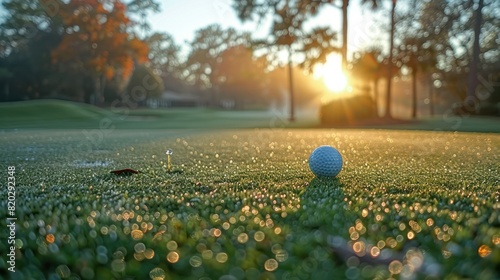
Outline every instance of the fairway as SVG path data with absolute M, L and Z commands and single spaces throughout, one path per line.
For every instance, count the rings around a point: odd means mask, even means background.
M 500 262 L 500 134 L 383 130 L 283 129 L 200 130 L 116 130 L 33 130 L 0 132 L 2 179 L 6 183 L 9 166 L 15 166 L 16 198 L 16 274 L 6 274 L 7 261 L 0 262 L 2 276 L 17 279 L 389 279 L 498 279 Z M 344 159 L 343 169 L 335 179 L 318 179 L 309 171 L 307 160 L 313 149 L 321 145 L 331 145 L 338 148 Z M 109 171 L 131 167 L 142 172 L 131 176 L 115 176 Z M 1 188 L 0 216 L 7 217 L 7 188 Z M 8 251 L 8 232 L 2 229 L 0 247 L 2 253 Z M 171 174 L 167 172 L 166 149 L 173 149 Z

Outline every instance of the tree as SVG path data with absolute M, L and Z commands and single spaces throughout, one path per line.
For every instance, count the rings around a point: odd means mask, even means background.
M 402 38 L 397 50 L 397 59 L 400 64 L 411 72 L 412 80 L 412 106 L 411 115 L 414 120 L 417 116 L 417 82 L 420 72 L 424 73 L 433 70 L 436 64 L 436 54 L 433 46 L 425 42 L 425 38 L 421 37 L 421 33 L 419 29 L 415 33 L 408 29 L 404 29 L 406 37 Z
M 219 62 L 214 69 L 215 80 L 217 87 L 220 91 L 221 98 L 228 100 L 235 101 L 235 107 L 242 108 L 244 104 L 263 105 L 267 102 L 266 97 L 266 90 L 265 86 L 267 73 L 266 69 L 267 63 L 265 57 L 254 57 L 252 49 L 244 45 L 238 45 L 224 50 L 219 57 Z
M 282 7 L 274 6 L 275 15 L 278 15 L 275 18 L 271 34 L 275 34 L 274 42 L 271 42 L 272 45 L 283 46 L 287 49 L 288 55 L 288 78 L 290 102 L 290 112 L 289 121 L 295 121 L 295 104 L 294 97 L 293 74 L 293 64 L 292 59 L 293 53 L 292 46 L 298 36 L 300 36 L 302 25 L 305 19 L 299 11 L 298 9 L 293 9 L 293 7 L 289 5 L 290 1 L 286 1 Z
M 379 96 L 378 87 L 380 79 L 383 78 L 383 70 L 387 61 L 383 62 L 382 59 L 382 51 L 377 48 L 373 48 L 363 52 L 354 54 L 354 59 L 351 65 L 351 73 L 353 77 L 363 82 L 371 83 L 373 94 L 373 99 L 375 104 L 375 108 L 378 108 L 378 102 Z
M 208 92 L 211 98 L 211 103 L 214 107 L 218 105 L 218 98 L 217 77 L 214 70 L 221 61 L 220 56 L 226 49 L 239 45 L 250 46 L 251 39 L 249 33 L 239 33 L 233 27 L 225 30 L 218 25 L 211 25 L 196 31 L 195 37 L 191 43 L 191 51 L 186 61 L 185 66 L 188 73 L 186 80 L 190 84 L 195 86 L 198 90 Z
M 311 106 L 317 106 L 322 95 L 329 90 L 323 82 L 319 82 L 310 72 L 299 65 L 294 65 L 293 74 L 294 72 L 294 87 L 296 95 L 295 98 L 297 109 L 302 108 L 310 110 Z M 264 73 L 263 84 L 265 97 L 272 109 L 276 109 L 289 106 L 288 85 L 287 86 L 288 74 L 288 65 L 282 65 L 271 68 Z M 286 118 L 284 115 L 282 121 Z
M 53 94 L 53 89 L 57 84 L 58 77 L 55 74 L 55 69 L 51 62 L 50 52 L 59 44 L 61 38 L 57 33 L 53 32 L 39 31 L 24 44 L 22 48 L 16 48 L 11 51 L 8 57 L 4 59 L 6 67 L 11 74 L 7 82 L 13 95 L 8 98 L 15 100 L 28 99 L 34 99 L 47 97 Z
M 7 73 L 1 81 L 5 100 L 19 100 L 45 97 L 51 93 L 54 82 L 53 68 L 51 64 L 50 51 L 59 43 L 61 35 L 58 33 L 61 23 L 56 16 L 57 9 L 59 2 L 55 0 L 40 1 L 34 0 L 7 0 L 2 2 L 2 6 L 5 11 L 5 16 L 0 24 L 0 63 Z
M 273 7 L 282 6 L 284 1 L 288 5 L 294 5 L 298 8 L 297 12 L 305 19 L 316 15 L 320 11 L 323 6 L 331 5 L 342 10 L 342 45 L 340 49 L 342 57 L 342 64 L 345 71 L 347 68 L 347 47 L 348 25 L 348 8 L 351 0 L 322 0 L 318 1 L 304 0 L 293 1 L 285 0 L 274 0 L 270 1 L 260 0 L 249 0 L 243 1 L 235 0 L 233 3 L 233 8 L 238 12 L 238 16 L 243 20 L 251 20 L 255 16 L 261 20 L 268 14 L 268 11 L 273 9 Z M 361 0 L 361 4 L 364 5 L 369 4 L 373 9 L 377 9 L 380 5 L 381 0 Z
M 127 9 L 127 13 L 131 19 L 137 15 L 139 17 L 138 22 L 137 26 L 142 32 L 144 37 L 151 29 L 150 24 L 146 21 L 148 12 L 156 13 L 161 11 L 161 7 L 158 1 L 152 0 L 131 0 L 126 3 Z
M 264 1 L 249 1 L 235 1 L 233 7 L 238 13 L 239 18 L 244 21 L 253 19 L 255 14 L 261 20 L 270 14 L 273 16 L 273 23 L 271 29 L 270 36 L 265 40 L 258 41 L 257 45 L 263 46 L 271 50 L 276 47 L 280 50 L 286 50 L 288 54 L 287 64 L 288 66 L 288 77 L 290 104 L 290 112 L 289 121 L 295 121 L 295 113 L 293 77 L 293 61 L 292 57 L 294 52 L 301 51 L 305 53 L 305 62 L 300 64 L 312 68 L 313 63 L 318 62 L 325 62 L 328 53 L 339 50 L 333 45 L 336 38 L 334 33 L 326 28 L 317 28 L 308 33 L 303 30 L 303 23 L 311 16 L 317 14 L 318 10 L 322 3 L 317 1 L 284 0 Z
M 398 46 L 398 60 L 416 76 L 420 73 L 427 77 L 430 90 L 431 110 L 433 110 L 433 93 L 434 83 L 448 92 L 453 93 L 463 100 L 470 101 L 469 105 L 465 103 L 461 109 L 467 113 L 474 112 L 476 101 L 475 90 L 469 89 L 476 81 L 471 83 L 471 78 L 480 76 L 487 77 L 487 71 L 493 71 L 500 60 L 499 42 L 495 39 L 500 33 L 500 2 L 492 0 L 483 0 L 484 8 L 481 13 L 480 33 L 475 34 L 474 30 L 479 28 L 475 19 L 479 5 L 474 6 L 475 1 L 465 0 L 436 0 L 432 1 L 413 1 L 413 5 L 408 5 L 406 14 L 398 20 L 398 26 L 396 40 Z M 473 63 L 474 57 L 474 49 L 478 52 L 475 63 Z M 480 63 L 483 67 L 474 69 L 475 64 Z M 474 47 L 474 41 L 479 42 Z M 416 68 L 410 65 L 414 64 Z M 403 3 L 401 7 L 405 7 Z
M 309 32 L 305 33 L 297 40 L 300 46 L 297 51 L 304 55 L 304 60 L 299 65 L 310 73 L 313 69 L 316 64 L 322 64 L 326 62 L 329 55 L 334 52 L 339 52 L 340 50 L 336 45 L 337 38 L 337 34 L 329 28 L 325 27 L 316 27 Z
M 344 71 L 348 70 L 347 69 L 347 52 L 348 30 L 348 9 L 350 2 L 350 0 L 341 0 L 341 6 L 336 6 L 342 10 L 342 48 L 341 46 L 342 62 Z M 380 5 L 380 0 L 361 0 L 361 4 L 363 5 L 370 4 L 373 9 L 377 9 Z M 336 3 L 336 2 L 331 1 L 327 1 L 327 2 Z
M 4 86 L 3 87 L 3 93 L 4 94 L 0 95 L 0 101 L 9 101 L 10 99 L 10 87 L 9 80 L 13 75 L 8 69 L 8 68 L 0 66 L 0 85 Z M 0 62 L 1 64 L 1 59 Z
M 49 0 L 45 1 L 31 0 L 6 0 L 2 2 L 2 6 L 6 13 L 6 17 L 1 24 L 0 33 L 0 40 L 2 47 L 2 52 L 4 56 L 8 54 L 15 49 L 26 48 L 29 43 L 30 39 L 34 38 L 39 32 L 55 32 L 60 28 L 61 23 L 57 17 L 59 11 L 58 7 L 63 3 L 59 0 Z
M 386 102 L 384 118 L 391 118 L 391 105 L 392 85 L 393 59 L 394 43 L 395 21 L 395 12 L 397 0 L 392 0 L 391 10 L 390 33 L 390 41 L 389 54 L 387 66 L 387 83 Z
M 130 97 L 131 96 L 136 100 L 140 101 L 145 104 L 147 97 L 158 97 L 162 94 L 164 89 L 164 85 L 162 80 L 159 76 L 155 74 L 153 70 L 143 64 L 136 66 L 130 78 L 127 88 L 127 91 Z
M 64 33 L 62 41 L 52 53 L 53 61 L 72 67 L 77 67 L 92 78 L 94 85 L 94 96 L 96 105 L 102 105 L 104 101 L 103 91 L 105 87 L 105 82 L 119 74 L 127 78 L 132 72 L 135 60 L 140 63 L 147 61 L 148 48 L 146 44 L 138 39 L 130 36 L 127 32 L 127 28 L 130 22 L 125 13 L 126 6 L 118 0 L 72 0 L 61 6 L 60 14 L 64 23 Z
M 428 43 L 425 35 L 428 31 L 427 24 L 420 23 L 421 15 L 418 11 L 419 7 L 415 0 L 412 2 L 407 2 L 404 11 L 400 11 L 397 15 L 398 27 L 395 31 L 396 43 L 396 64 L 401 68 L 403 73 L 407 72 L 411 74 L 412 79 L 412 105 L 411 114 L 412 118 L 417 118 L 417 82 L 422 73 L 429 71 L 436 65 L 434 46 Z
M 469 72 L 469 77 L 468 82 L 466 103 L 470 102 L 474 103 L 476 96 L 476 89 L 479 83 L 478 76 L 478 71 L 480 60 L 480 40 L 482 21 L 482 10 L 484 6 L 484 0 L 478 0 L 478 4 L 475 12 L 474 19 L 474 39 L 472 51 L 472 58 L 470 63 Z
M 183 78 L 183 68 L 182 62 L 180 59 L 180 46 L 176 44 L 172 36 L 166 33 L 155 32 L 148 37 L 145 40 L 149 47 L 149 54 L 148 56 L 149 60 L 147 65 L 157 73 L 161 77 L 165 84 L 165 87 L 171 89 L 176 90 L 182 82 Z
M 233 7 L 237 12 L 240 19 L 244 21 L 253 19 L 254 15 L 258 16 L 260 21 L 269 14 L 271 10 L 274 17 L 270 34 L 276 35 L 270 40 L 261 40 L 253 44 L 260 48 L 268 48 L 276 46 L 284 46 L 287 48 L 288 56 L 288 79 L 290 102 L 290 115 L 289 120 L 294 121 L 294 98 L 293 87 L 292 52 L 291 46 L 295 39 L 293 34 L 300 31 L 299 27 L 303 23 L 298 17 L 294 17 L 289 5 L 289 1 L 284 1 L 273 1 L 244 1 L 235 1 Z
M 400 46 L 403 53 L 406 53 L 406 58 L 404 61 L 405 65 L 411 70 L 412 80 L 412 108 L 411 115 L 413 119 L 417 119 L 417 109 L 418 105 L 417 94 L 417 81 L 419 72 L 421 67 L 425 67 L 425 65 L 420 63 L 419 59 L 424 56 L 419 53 L 425 51 L 419 43 L 419 39 L 407 38 L 404 43 Z
M 351 0 L 340 0 L 341 4 L 338 5 L 337 1 L 327 0 L 329 1 L 303 1 L 308 2 L 315 3 L 311 8 L 313 16 L 317 10 L 319 10 L 322 5 L 327 4 L 331 4 L 338 8 L 342 9 L 342 40 L 341 53 L 343 70 L 346 71 L 348 62 L 347 56 L 348 28 L 348 8 Z M 382 0 L 361 0 L 361 5 L 370 5 L 373 10 L 378 9 L 381 5 Z M 387 93 L 386 112 L 386 116 L 390 109 L 390 104 L 391 86 L 389 81 L 388 83 Z M 393 67 L 389 64 L 387 67 L 387 78 L 392 80 L 392 71 Z M 391 33 L 395 24 L 391 21 Z M 393 1 L 394 5 L 393 8 L 395 8 L 395 1 Z M 393 40 L 393 36 L 391 36 L 391 41 Z

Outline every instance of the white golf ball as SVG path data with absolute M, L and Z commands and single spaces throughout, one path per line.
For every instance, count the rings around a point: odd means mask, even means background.
M 330 146 L 325 146 L 317 147 L 311 154 L 308 162 L 312 173 L 319 177 L 334 177 L 341 171 L 343 163 L 342 157 L 338 150 Z

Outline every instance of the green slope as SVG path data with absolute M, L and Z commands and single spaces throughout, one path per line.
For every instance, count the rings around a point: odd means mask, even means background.
M 115 115 L 108 111 L 97 107 L 85 104 L 58 100 L 34 100 L 30 101 L 0 103 L 0 128 L 62 128 L 83 127 L 92 127 L 96 126 L 96 121 L 106 118 L 115 118 Z

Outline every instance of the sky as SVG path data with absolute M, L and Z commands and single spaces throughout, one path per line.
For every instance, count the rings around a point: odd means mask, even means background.
M 269 24 L 263 24 L 259 26 L 255 23 L 250 22 L 242 23 L 237 17 L 236 13 L 231 6 L 233 0 L 161 0 L 162 10 L 160 13 L 149 15 L 147 19 L 150 23 L 153 30 L 166 32 L 172 35 L 177 43 L 181 45 L 193 39 L 195 31 L 211 24 L 217 23 L 224 28 L 232 27 L 238 29 L 252 32 L 255 38 L 264 38 L 269 32 Z M 350 53 L 357 50 L 377 45 L 385 46 L 387 35 L 374 26 L 373 22 L 385 22 L 388 17 L 383 12 L 374 14 L 368 7 L 361 8 L 358 4 L 362 1 L 351 1 L 349 9 L 349 20 L 348 49 Z M 306 28 L 310 28 L 320 26 L 328 26 L 339 33 L 339 43 L 341 39 L 341 27 L 342 21 L 340 9 L 330 6 L 325 6 L 320 13 L 314 18 L 307 22 Z M 183 52 L 187 51 L 186 45 Z

